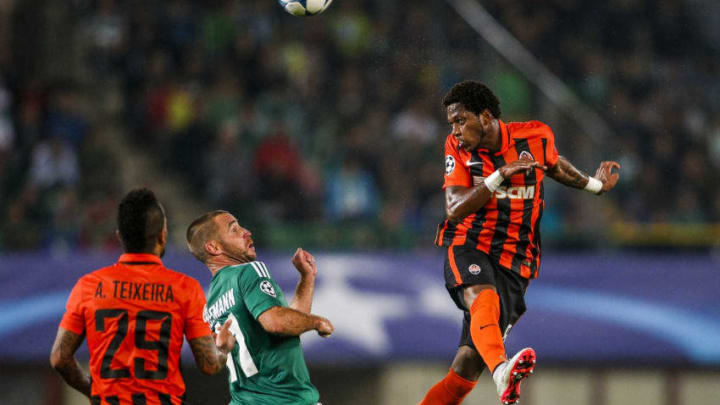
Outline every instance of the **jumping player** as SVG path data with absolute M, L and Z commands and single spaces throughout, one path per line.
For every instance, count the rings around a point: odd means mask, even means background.
M 68 384 L 91 399 L 91 404 L 178 405 L 184 402 L 185 387 L 179 364 L 184 335 L 188 341 L 199 369 L 206 374 L 214 374 L 222 370 L 227 357 L 218 348 L 227 353 L 235 345 L 227 323 L 214 340 L 202 316 L 205 298 L 201 287 L 197 280 L 164 267 L 161 258 L 164 254 L 167 237 L 167 222 L 163 208 L 151 191 L 146 189 L 137 189 L 128 193 L 119 204 L 118 217 L 118 234 L 125 252 L 114 265 L 97 270 L 80 278 L 70 294 L 50 357 L 51 366 L 57 370 Z M 90 377 L 80 368 L 74 354 L 86 336 L 90 355 Z
M 334 330 L 329 320 L 310 314 L 317 271 L 314 256 L 301 249 L 297 250 L 291 261 L 301 275 L 289 307 L 281 290 L 263 262 L 258 261 L 251 233 L 239 225 L 235 217 L 226 211 L 217 210 L 208 213 L 195 220 L 187 230 L 188 248 L 193 255 L 207 266 L 212 275 L 205 316 L 207 323 L 216 328 L 228 319 L 232 321 L 230 328 L 237 342 L 228 360 L 231 404 L 284 405 L 316 405 L 320 396 L 310 380 L 298 335 L 315 329 L 321 337 L 328 337 Z
M 444 97 L 443 102 L 452 131 L 445 141 L 445 169 L 444 184 L 447 219 L 439 227 L 436 243 L 446 249 L 445 270 L 446 287 L 455 303 L 464 313 L 463 330 L 458 350 L 447 376 L 430 389 L 420 405 L 459 404 L 473 388 L 484 368 L 490 369 L 501 403 L 508 404 L 518 403 L 521 381 L 533 372 L 536 356 L 532 348 L 524 348 L 507 360 L 503 339 L 525 311 L 524 295 L 530 279 L 536 279 L 540 265 L 540 222 L 544 206 L 543 180 L 546 175 L 567 186 L 600 194 L 613 188 L 618 180 L 619 163 L 602 161 L 593 178 L 578 170 L 556 150 L 553 132 L 546 124 L 537 121 L 506 123 L 500 120 L 499 101 L 489 88 L 476 81 L 465 81 L 455 85 Z

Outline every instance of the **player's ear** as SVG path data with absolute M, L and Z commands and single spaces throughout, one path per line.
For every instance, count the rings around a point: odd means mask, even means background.
M 478 118 L 481 122 L 483 126 L 486 126 L 490 124 L 494 118 L 493 114 L 491 113 L 489 109 L 485 109 L 479 114 Z
M 162 230 L 159 234 L 158 237 L 158 241 L 157 241 L 160 246 L 164 246 L 167 241 L 168 231 L 166 226 L 164 226 Z
M 213 240 L 208 240 L 204 245 L 205 250 L 209 255 L 214 256 L 222 254 L 222 250 L 221 247 L 217 241 Z

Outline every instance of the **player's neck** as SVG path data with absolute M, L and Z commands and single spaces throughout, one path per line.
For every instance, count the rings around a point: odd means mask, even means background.
M 245 261 L 223 255 L 221 256 L 216 256 L 212 258 L 206 264 L 212 275 L 213 276 L 222 269 L 226 267 L 245 263 Z
M 487 149 L 494 153 L 500 151 L 502 147 L 502 139 L 501 132 L 498 120 L 497 119 L 493 120 L 493 121 L 488 134 L 489 135 Z
M 154 248 L 149 250 L 145 250 L 133 252 L 128 252 L 127 250 L 123 250 L 123 253 L 128 254 L 145 254 L 157 256 L 157 257 L 162 258 L 164 254 L 165 251 L 164 246 L 157 246 Z

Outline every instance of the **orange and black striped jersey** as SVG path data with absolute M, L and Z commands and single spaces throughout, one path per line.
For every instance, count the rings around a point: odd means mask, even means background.
M 537 278 L 540 261 L 540 222 L 544 207 L 543 170 L 535 169 L 530 174 L 518 173 L 505 180 L 486 204 L 481 209 L 458 222 L 447 220 L 440 225 L 436 243 L 441 246 L 464 246 L 481 250 L 503 268 L 516 272 L 525 278 Z M 499 120 L 502 145 L 498 152 L 493 153 L 486 149 L 479 149 L 469 152 L 459 148 L 457 139 L 451 135 L 447 137 L 445 145 L 445 172 L 443 189 L 452 186 L 474 187 L 478 185 L 498 168 L 524 157 L 531 158 L 548 167 L 552 167 L 559 161 L 552 131 L 546 124 L 536 121 L 513 123 L 505 123 Z
M 202 317 L 205 297 L 200 283 L 193 278 L 164 267 L 159 257 L 151 254 L 123 254 L 117 263 L 90 273 L 80 278 L 70 294 L 60 327 L 80 335 L 86 335 L 90 354 L 91 404 L 112 404 L 177 405 L 184 403 L 185 386 L 179 364 L 184 335 L 188 340 L 212 334 Z

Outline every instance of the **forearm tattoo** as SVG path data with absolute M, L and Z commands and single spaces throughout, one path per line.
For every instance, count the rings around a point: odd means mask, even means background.
M 564 185 L 580 189 L 584 188 L 588 181 L 588 175 L 573 166 L 567 159 L 562 156 L 560 156 L 556 165 L 547 172 L 549 176 Z
M 53 354 L 57 353 L 61 360 L 55 364 L 55 368 L 65 381 L 69 385 L 88 397 L 91 395 L 91 381 L 89 375 L 85 373 L 76 359 L 75 360 L 74 354 L 82 342 L 84 336 L 63 330 L 58 332 L 58 335 L 53 345 L 52 352 Z
M 207 374 L 214 374 L 220 371 L 226 361 L 226 355 L 220 352 L 216 347 L 214 339 L 210 336 L 205 336 L 189 340 L 189 343 L 197 365 L 201 371 Z

